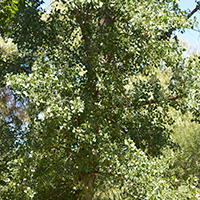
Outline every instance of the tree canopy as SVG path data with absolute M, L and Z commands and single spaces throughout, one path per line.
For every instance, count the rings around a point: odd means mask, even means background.
M 113 188 L 120 193 L 122 199 L 175 199 L 198 198 L 198 190 L 195 186 L 195 179 L 186 186 L 176 186 L 171 178 L 167 176 L 170 166 L 169 162 L 173 162 L 175 158 L 173 151 L 168 150 L 168 154 L 164 154 L 164 149 L 177 149 L 179 145 L 171 139 L 172 130 L 170 126 L 175 122 L 169 113 L 172 108 L 183 112 L 190 111 L 194 121 L 199 122 L 199 109 L 200 101 L 199 90 L 200 86 L 198 66 L 199 62 L 198 56 L 190 58 L 183 57 L 185 49 L 180 43 L 174 31 L 183 31 L 187 28 L 193 28 L 197 23 L 189 18 L 200 8 L 198 2 L 195 10 L 189 13 L 180 10 L 178 1 L 160 1 L 156 0 L 142 1 L 113 0 L 99 1 L 63 1 L 54 1 L 50 14 L 42 10 L 38 1 L 33 1 L 17 11 L 9 23 L 9 37 L 15 45 L 17 52 L 11 56 L 1 54 L 1 67 L 3 83 L 13 92 L 12 96 L 19 102 L 23 111 L 19 112 L 20 117 L 14 115 L 18 120 L 12 122 L 2 115 L 1 142 L 5 145 L 1 163 L 4 167 L 1 175 L 3 199 L 98 199 L 98 191 L 105 189 Z M 195 189 L 189 191 L 193 185 Z M 10 140 L 5 139 L 9 136 Z
M 15 15 L 16 12 L 20 10 L 20 12 L 26 8 L 26 7 L 30 6 L 37 5 L 37 6 L 43 3 L 43 0 L 2 0 L 4 1 L 0 1 L 0 17 L 1 21 L 0 22 L 0 26 L 1 36 L 3 36 L 6 34 L 10 35 L 11 34 L 10 29 L 10 24 L 9 24 L 11 20 Z

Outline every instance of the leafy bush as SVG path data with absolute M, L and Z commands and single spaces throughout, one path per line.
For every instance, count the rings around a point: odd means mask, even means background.
M 116 156 L 115 152 L 118 151 L 117 145 L 105 147 L 105 151 L 100 155 L 105 159 L 102 159 L 102 168 L 94 184 L 96 190 L 94 200 L 103 199 L 128 199 L 126 200 L 139 199 L 160 199 L 164 200 L 175 199 L 198 199 L 200 196 L 200 190 L 196 189 L 197 179 L 192 179 L 186 184 L 179 187 L 176 186 L 176 179 L 167 175 L 170 171 L 170 166 L 176 158 L 172 151 L 168 151 L 169 155 L 165 156 L 155 157 L 148 156 L 141 150 L 137 149 L 137 148 L 132 140 L 125 141 L 125 142 L 123 149 Z M 70 174 L 69 170 L 65 175 L 61 171 L 61 176 L 49 166 L 48 173 L 37 178 L 38 171 L 34 171 L 34 169 L 26 168 L 28 177 L 24 178 L 23 172 L 19 170 L 13 171 L 15 165 L 16 170 L 17 163 L 23 165 L 23 160 L 17 160 L 10 164 L 13 176 L 17 176 L 21 184 L 17 184 L 10 179 L 7 180 L 7 187 L 1 187 L 2 191 L 2 198 L 5 200 L 9 193 L 11 199 L 53 199 L 57 198 L 62 199 L 66 199 L 66 196 L 72 200 L 76 199 L 76 192 L 72 193 L 73 189 L 72 186 L 75 186 L 76 178 L 74 174 L 72 179 L 70 181 Z M 28 155 L 29 159 L 34 158 L 34 162 L 38 162 L 34 155 Z M 110 160 L 111 166 L 106 166 L 105 163 L 109 158 Z M 81 187 L 81 184 L 76 183 L 76 187 Z M 61 169 L 62 167 L 57 166 L 57 170 Z M 106 154 L 108 150 L 111 154 Z M 77 199 L 86 199 L 81 197 Z M 64 179 L 68 176 L 68 180 Z
M 148 156 L 142 151 L 137 149 L 132 141 L 129 141 L 127 147 L 122 153 L 121 162 L 117 161 L 117 160 L 114 156 L 113 159 L 115 163 L 120 163 L 116 169 L 112 169 L 112 173 L 116 171 L 117 177 L 105 177 L 99 180 L 100 185 L 99 185 L 94 200 L 103 199 L 131 199 L 153 199 L 151 200 L 158 199 L 166 200 L 173 199 L 198 199 L 200 196 L 200 190 L 196 189 L 197 183 L 197 179 L 194 178 L 182 185 L 177 187 L 176 183 L 178 180 L 174 177 L 170 176 L 170 167 L 176 159 L 176 155 L 170 150 L 168 150 L 166 156 L 154 157 Z
M 190 122 L 191 118 L 192 117 L 188 114 L 184 115 L 179 116 L 179 123 L 174 126 L 174 138 L 176 142 L 180 145 L 181 149 L 180 155 L 178 159 L 175 162 L 175 164 L 173 170 L 174 175 L 178 177 L 178 179 L 186 181 L 191 176 L 196 176 L 199 180 L 200 178 L 200 125 L 194 122 Z

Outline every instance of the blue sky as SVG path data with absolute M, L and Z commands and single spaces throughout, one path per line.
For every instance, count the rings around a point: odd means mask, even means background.
M 190 42 L 190 45 L 194 47 L 195 45 L 195 44 L 199 46 L 200 46 L 200 32 L 192 30 L 186 30 L 184 34 L 178 34 L 179 36 L 185 40 Z M 183 10 L 188 10 L 188 9 L 192 10 L 196 7 L 197 3 L 195 3 L 195 0 L 180 0 L 180 8 Z M 199 22 L 200 25 L 200 11 L 198 11 L 193 15 L 197 17 L 197 21 Z M 197 30 L 200 28 L 196 28 Z
M 200 32 L 192 30 L 189 30 L 187 29 L 184 34 L 179 33 L 178 35 L 183 39 L 189 42 L 192 47 L 194 47 L 196 45 L 200 46 Z M 195 0 L 180 0 L 180 8 L 183 10 L 187 10 L 189 9 L 190 11 L 194 9 L 196 7 L 197 3 L 195 3 Z M 199 25 L 200 23 L 200 11 L 198 11 L 193 15 L 196 16 L 198 21 L 199 21 Z M 52 1 L 50 0 L 44 0 L 45 4 L 44 6 L 45 6 L 49 5 Z M 200 28 L 196 28 L 197 30 Z

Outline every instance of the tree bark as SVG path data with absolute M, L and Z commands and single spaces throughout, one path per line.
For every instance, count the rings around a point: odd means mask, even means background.
M 94 184 L 96 177 L 95 173 L 82 173 L 79 178 L 81 182 L 82 182 L 84 186 L 83 189 L 81 189 L 77 191 L 76 192 L 76 198 L 73 200 L 92 200 L 94 196 L 95 192 L 94 191 Z

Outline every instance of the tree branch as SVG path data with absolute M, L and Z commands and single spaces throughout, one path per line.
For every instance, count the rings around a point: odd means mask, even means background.
M 192 10 L 187 16 L 188 19 L 196 12 L 200 9 L 200 4 L 198 3 L 195 9 Z
M 146 101 L 141 102 L 138 106 L 142 106 L 149 105 L 161 102 L 155 99 L 154 100 Z M 167 100 L 174 100 L 182 98 L 181 97 L 181 95 L 178 95 L 169 97 L 168 98 Z
M 5 8 L 0 2 L 0 6 L 5 9 Z
M 172 32 L 176 29 L 172 28 L 167 32 L 165 32 L 165 34 L 163 36 L 159 37 L 159 40 L 165 39 L 171 36 Z M 188 19 L 196 12 L 200 9 L 200 4 L 198 3 L 195 9 L 192 10 L 187 16 Z

